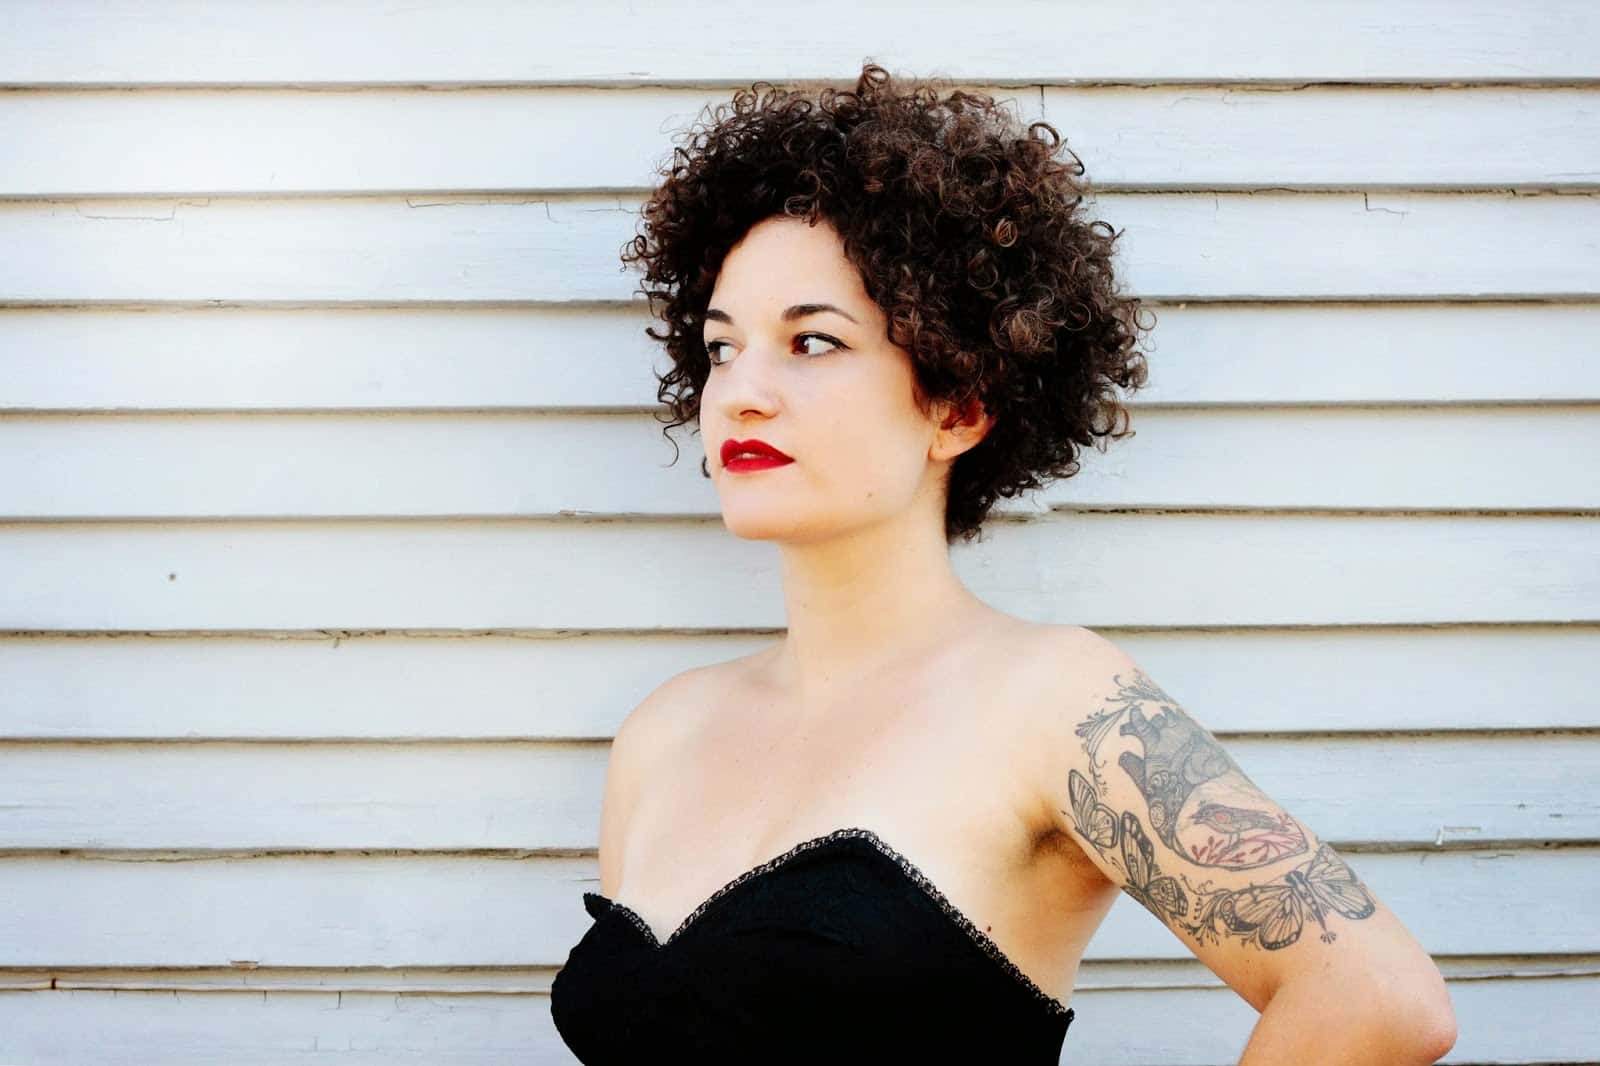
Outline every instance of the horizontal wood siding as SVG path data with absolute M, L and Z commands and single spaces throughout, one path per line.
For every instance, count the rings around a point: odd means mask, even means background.
M 1587 1063 L 1600 1047 L 1600 475 L 1600 9 L 1588 2 L 1362 1 L 1310 14 L 1260 0 L 1190 6 L 1141 0 L 1080 10 L 1014 3 L 961 22 L 961 49 L 929 5 L 814 3 L 799 30 L 761 9 L 699 3 L 211 4 L 70 0 L 9 5 L 0 22 L 0 340 L 0 969 L 0 1063 L 572 1062 L 548 1018 L 548 983 L 586 926 L 608 744 L 624 714 L 669 673 L 762 647 L 784 624 L 774 550 L 728 536 L 691 427 L 661 436 L 652 370 L 666 367 L 618 254 L 675 132 L 752 80 L 851 79 L 868 56 L 897 71 L 946 75 L 1059 127 L 1095 182 L 1089 208 L 1119 229 L 1122 276 L 1155 310 L 1150 387 L 1132 398 L 1134 437 L 1082 457 L 1082 474 L 1001 506 L 985 542 L 955 549 L 957 571 L 986 601 L 1029 618 L 1091 626 L 1131 651 L 1284 804 L 1331 841 L 1420 938 L 1449 980 L 1461 1034 L 1446 1063 Z M 1257 1014 L 1129 898 L 1118 898 L 1081 968 L 1063 1063 L 1205 1065 L 1236 1062 Z

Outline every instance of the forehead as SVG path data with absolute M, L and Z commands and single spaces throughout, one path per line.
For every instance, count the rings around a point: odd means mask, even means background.
M 811 225 L 804 220 L 782 217 L 760 221 L 726 254 L 709 303 L 739 319 L 747 315 L 776 316 L 791 305 L 803 303 L 831 303 L 859 319 L 867 293 L 854 266 L 845 256 L 841 238 L 826 221 Z

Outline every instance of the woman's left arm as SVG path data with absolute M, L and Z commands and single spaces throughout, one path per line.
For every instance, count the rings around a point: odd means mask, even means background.
M 1164 923 L 1195 956 L 1262 1014 L 1240 1066 L 1391 1065 L 1433 1063 L 1455 1043 L 1455 1019 L 1446 984 L 1429 954 L 1336 851 L 1258 787 L 1217 740 L 1117 646 L 1086 629 L 1059 627 L 1040 675 L 1050 692 L 1032 723 L 1031 769 L 1057 826 L 1106 877 Z
M 1403 966 L 1392 971 L 1343 975 L 1332 972 L 1290 979 L 1276 990 L 1258 1019 L 1238 1066 L 1369 1066 L 1430 1066 L 1444 1056 L 1455 1043 L 1453 1012 L 1448 1023 L 1433 1021 L 1441 1017 L 1437 991 L 1429 992 L 1428 974 L 1410 974 Z

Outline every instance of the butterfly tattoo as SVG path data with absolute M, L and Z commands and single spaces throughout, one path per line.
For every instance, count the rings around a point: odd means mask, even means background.
M 1220 892 L 1207 901 L 1193 932 L 1215 932 L 1219 923 L 1228 932 L 1272 951 L 1293 944 L 1301 936 L 1307 910 L 1322 928 L 1319 940 L 1331 944 L 1338 935 L 1327 927 L 1326 915 L 1332 911 L 1351 919 L 1363 919 L 1375 913 L 1375 901 L 1351 869 L 1332 848 L 1324 842 L 1309 863 L 1286 874 L 1282 882 L 1250 886 L 1244 889 Z
M 1161 874 L 1154 861 L 1153 847 L 1133 812 L 1125 812 L 1122 817 L 1122 853 L 1130 881 L 1123 889 L 1157 916 L 1172 922 L 1178 922 L 1186 916 L 1188 911 L 1188 898 L 1176 878 Z
M 1124 812 L 1120 818 L 1106 805 L 1100 802 L 1091 783 L 1074 769 L 1069 774 L 1069 796 L 1077 831 L 1101 850 L 1111 850 L 1119 845 L 1128 880 L 1124 890 L 1152 913 L 1171 922 L 1181 922 L 1189 910 L 1188 896 L 1175 877 L 1162 874 L 1154 859 L 1154 847 L 1133 812 Z
M 1093 785 L 1074 768 L 1069 773 L 1069 795 L 1077 830 L 1100 849 L 1111 849 L 1117 845 L 1119 837 L 1119 820 L 1115 812 L 1099 801 Z
M 1338 935 L 1328 928 L 1326 918 L 1332 912 L 1354 920 L 1370 917 L 1376 910 L 1375 900 L 1343 859 L 1324 842 L 1310 861 L 1269 884 L 1253 884 L 1238 890 L 1194 891 L 1199 917 L 1194 923 L 1186 921 L 1190 900 L 1178 878 L 1163 874 L 1155 862 L 1153 845 L 1134 813 L 1125 812 L 1120 816 L 1100 800 L 1092 783 L 1077 770 L 1069 771 L 1069 794 L 1076 831 L 1102 852 L 1120 853 L 1129 883 L 1123 889 L 1156 915 L 1197 938 L 1215 940 L 1220 933 L 1235 935 L 1266 950 L 1278 950 L 1298 941 L 1309 915 L 1323 929 L 1318 939 L 1330 944 Z

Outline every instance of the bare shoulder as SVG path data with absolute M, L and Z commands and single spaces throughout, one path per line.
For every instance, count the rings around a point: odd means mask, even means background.
M 677 739 L 685 735 L 702 702 L 701 698 L 717 675 L 717 665 L 690 667 L 672 675 L 661 682 L 628 713 L 618 727 L 613 745 L 612 759 L 626 762 L 625 770 L 642 769 L 671 749 Z
M 651 769 L 670 757 L 686 734 L 697 703 L 695 696 L 706 686 L 708 667 L 696 667 L 679 672 L 662 681 L 624 716 L 611 740 L 606 764 L 599 832 L 600 893 L 614 896 L 620 879 L 622 850 L 627 828 Z
M 651 767 L 682 754 L 684 745 L 692 743 L 718 709 L 726 703 L 726 696 L 770 650 L 770 647 L 749 655 L 687 668 L 665 679 L 630 711 L 619 726 L 613 746 L 612 758 L 618 765 L 618 772 L 633 782 Z
M 1057 712 L 1075 696 L 1090 692 L 1104 675 L 1104 671 L 1118 662 L 1129 663 L 1130 659 L 1118 646 L 1094 631 L 1082 626 L 1029 622 L 1020 630 L 1018 663 L 1036 685 L 1039 698 L 1035 708 L 1046 713 Z
M 1035 684 L 1037 699 L 1030 707 L 1043 717 L 1036 725 L 1044 728 L 1069 720 L 1075 725 L 1110 695 L 1124 691 L 1128 683 L 1138 677 L 1147 685 L 1154 684 L 1140 663 L 1126 649 L 1099 633 L 1084 626 L 1061 624 L 1034 624 L 1029 628 L 1032 636 L 1023 659 Z
M 1020 742 L 1020 758 L 1038 773 L 1037 786 L 1042 803 L 1053 799 L 1052 779 L 1060 767 L 1047 754 L 1063 727 L 1070 730 L 1104 695 L 1105 679 L 1132 662 L 1115 644 L 1090 629 L 1075 625 L 1017 621 L 1008 625 L 1000 637 L 1007 649 L 1006 664 L 1008 689 L 1016 696 L 1007 706 L 1014 715 L 1011 727 Z
M 1067 624 L 1035 624 L 1034 628 L 1038 631 L 1043 649 L 1068 656 L 1089 655 L 1108 657 L 1125 655 L 1122 649 L 1110 640 L 1097 632 L 1084 626 Z

